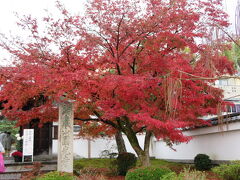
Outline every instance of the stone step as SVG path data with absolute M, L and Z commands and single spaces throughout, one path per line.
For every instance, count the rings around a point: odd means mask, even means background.
M 6 160 L 8 161 L 5 160 L 4 162 L 5 166 L 12 166 L 27 165 L 32 165 L 36 162 L 39 162 L 44 165 L 47 164 L 57 164 L 57 161 L 53 160 L 54 161 L 40 161 L 26 162 L 14 162 L 14 160 Z
M 34 166 L 32 162 L 26 162 L 24 163 L 10 163 L 6 164 L 6 170 L 5 172 L 0 174 L 0 180 L 18 180 L 20 179 L 22 174 L 25 173 L 30 172 L 33 168 Z M 54 171 L 57 169 L 57 163 L 55 162 L 42 162 L 42 167 L 40 169 L 41 172 L 45 172 Z
M 25 172 L 31 171 L 33 169 L 33 165 L 15 165 L 13 166 L 6 166 L 6 171 L 4 172 L 9 173 Z M 56 164 L 46 164 L 48 165 L 44 164 L 46 165 L 43 164 L 40 170 L 43 171 L 52 171 L 56 170 L 57 166 Z
M 4 173 L 5 174 L 0 174 L 0 179 L 3 180 L 17 180 L 21 179 L 21 173 L 16 173 L 12 174 Z

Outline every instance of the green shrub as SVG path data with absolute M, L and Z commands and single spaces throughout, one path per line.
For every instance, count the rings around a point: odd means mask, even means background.
M 52 171 L 52 172 L 47 173 L 35 179 L 38 180 L 74 180 L 77 178 L 75 177 L 70 173 L 60 172 L 56 171 Z
M 183 169 L 185 170 L 178 175 L 174 172 L 164 175 L 161 179 L 162 180 L 206 180 L 206 174 L 205 172 L 197 171 L 196 170 L 190 171 L 190 169 Z
M 154 168 L 148 167 L 146 168 L 139 168 L 128 172 L 125 178 L 127 180 L 160 180 L 162 179 L 163 175 L 168 174 L 172 172 L 170 169 L 162 168 Z
M 22 153 L 23 149 L 23 140 L 21 139 L 22 140 L 18 140 L 16 143 L 16 149 L 17 151 L 21 151 Z
M 210 170 L 212 166 L 212 164 L 211 160 L 208 155 L 204 154 L 197 154 L 194 159 L 195 168 L 198 170 L 202 171 L 206 170 Z
M 123 153 L 119 154 L 116 160 L 118 174 L 121 175 L 126 175 L 127 171 L 132 168 L 136 166 L 137 159 L 135 155 L 132 153 Z
M 240 180 L 240 162 L 238 161 L 233 161 L 232 163 L 227 165 L 228 164 L 223 164 L 217 167 L 215 167 L 211 170 L 220 177 L 224 179 L 225 180 Z

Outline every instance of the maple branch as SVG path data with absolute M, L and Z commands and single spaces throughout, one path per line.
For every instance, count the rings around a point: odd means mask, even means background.
M 135 74 L 135 68 L 136 62 L 136 58 L 133 58 L 133 64 L 131 65 L 130 63 L 129 65 L 132 70 L 132 73 Z
M 16 48 L 18 50 L 20 50 L 25 53 L 28 54 L 28 52 L 24 46 L 22 44 L 14 42 L 16 41 L 15 39 L 20 37 L 14 37 L 16 38 L 11 37 L 14 39 L 10 41 L 4 34 L 0 33 L 0 38 L 1 36 L 0 43 L 0 47 L 4 48 L 5 49 L 11 54 L 17 57 L 19 57 L 19 52 L 17 52 L 14 50 L 11 49 Z
M 45 53 L 42 48 L 42 47 L 39 42 L 37 38 L 37 35 L 35 35 L 39 33 L 31 30 L 33 29 L 29 26 L 28 22 L 26 25 L 27 26 L 29 31 L 31 32 L 32 36 L 35 40 L 37 44 L 39 51 L 40 49 L 40 51 L 43 59 L 45 57 L 46 60 L 50 60 L 48 58 L 47 59 Z
M 135 74 L 136 72 L 135 73 L 136 69 L 135 71 L 136 63 L 136 57 L 134 57 L 133 59 L 132 66 L 130 63 L 129 65 L 132 70 L 132 73 Z M 139 49 L 139 48 L 142 42 L 140 41 L 139 41 L 136 49 L 138 53 L 137 52 L 137 56 L 141 53 L 144 48 L 142 46 L 140 50 Z
M 101 118 L 101 116 L 97 111 L 93 111 L 94 114 L 98 117 L 99 121 L 100 121 L 107 124 L 112 126 L 113 128 L 118 129 L 120 128 L 116 125 L 116 124 L 109 120 L 105 120 Z
M 108 49 L 106 46 L 99 44 L 98 45 L 102 46 L 102 47 L 107 49 L 108 52 L 109 50 L 110 54 L 112 54 L 113 57 L 115 57 L 113 49 L 111 45 L 108 41 L 102 34 L 95 30 L 89 29 L 89 31 L 92 31 L 96 33 L 106 42 L 109 47 Z M 78 28 L 80 27 L 75 24 L 72 25 L 75 26 L 77 28 Z M 70 17 L 68 15 L 64 15 L 69 19 Z
M 85 118 L 87 119 L 83 118 L 79 118 L 75 117 L 74 120 L 87 121 L 99 121 L 99 119 Z
M 96 33 L 106 42 L 109 47 L 110 48 L 108 48 L 104 46 L 112 55 L 114 58 L 115 56 L 113 49 L 111 45 L 105 37 L 100 33 L 95 30 L 91 30 Z M 100 44 L 99 43 L 99 45 L 100 45 Z
M 120 40 L 119 38 L 120 36 L 120 27 L 122 22 L 124 18 L 124 14 L 123 14 L 121 19 L 120 20 L 118 24 L 117 31 L 117 40 L 116 38 L 117 42 L 116 46 L 117 54 L 117 58 L 118 56 L 118 52 Z
M 119 58 L 122 56 L 129 46 L 133 44 L 133 43 L 137 41 L 137 39 L 133 39 L 123 50 L 119 56 Z M 147 34 L 143 36 L 142 39 L 147 38 L 148 35 L 152 33 L 153 32 L 140 32 L 142 33 L 138 34 L 139 37 L 144 34 L 146 33 Z M 138 45 L 139 47 L 140 44 L 140 40 Z M 140 52 L 144 49 L 142 48 Z
M 128 117 L 124 116 L 125 117 L 121 117 L 124 118 L 124 122 L 123 120 L 122 122 L 120 117 L 117 117 L 116 120 L 120 129 L 122 129 L 120 130 L 126 134 L 128 133 L 132 134 L 136 134 L 137 133 L 133 131 L 131 123 L 129 121 Z
M 116 66 L 118 74 L 121 75 L 121 71 L 120 67 L 118 63 L 116 63 Z
M 93 121 L 102 122 L 106 124 L 110 125 L 115 128 L 117 129 L 117 128 L 113 122 L 112 124 L 112 121 L 100 119 L 98 118 L 99 119 L 93 118 L 95 119 L 91 118 L 85 118 L 87 119 L 83 118 L 74 118 L 74 120 L 78 120 L 86 122 Z
M 124 127 L 121 123 L 121 121 L 120 117 L 116 117 L 116 120 L 118 124 L 120 130 L 126 134 L 125 128 Z
M 135 39 L 131 41 L 123 50 L 119 56 L 119 58 L 122 56 L 129 46 L 133 44 L 136 40 Z
M 146 126 L 141 127 L 138 131 L 135 131 L 136 134 L 143 131 L 145 128 L 146 130 Z
M 124 118 L 126 123 L 125 123 L 127 127 L 133 131 L 132 128 L 132 124 L 130 122 L 128 117 L 127 116 L 123 116 L 123 118 Z

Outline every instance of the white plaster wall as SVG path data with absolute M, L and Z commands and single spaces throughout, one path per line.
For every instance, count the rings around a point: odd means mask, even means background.
M 105 139 L 99 139 L 91 140 L 90 143 L 90 148 L 91 152 L 90 153 L 90 157 L 94 158 L 99 157 L 100 157 L 100 153 L 104 150 L 112 150 L 113 152 L 117 152 L 115 151 L 114 150 L 114 146 L 111 139 L 107 139 L 103 138 Z M 88 140 L 84 139 L 76 138 L 74 140 L 73 148 L 74 156 L 82 157 L 83 158 L 87 158 L 88 156 Z M 57 147 L 58 142 L 57 140 L 53 140 L 53 148 L 52 150 L 53 154 L 57 154 Z
M 164 142 L 155 140 L 154 137 L 151 142 L 150 149 L 150 156 L 156 157 L 158 159 L 163 159 L 186 160 L 193 160 L 195 156 L 199 153 L 203 153 L 209 155 L 212 160 L 240 160 L 240 122 L 234 122 L 236 123 L 231 123 L 227 126 L 223 126 L 221 130 L 218 126 L 208 127 L 189 131 L 185 131 L 184 134 L 188 136 L 192 136 L 193 138 L 190 142 L 177 145 L 173 145 L 176 151 L 171 150 Z M 91 141 L 91 157 L 94 158 L 100 157 L 101 152 L 105 150 L 109 150 L 111 152 L 117 152 L 116 142 L 114 138 L 99 138 Z M 88 143 L 86 139 L 74 139 L 74 154 L 84 158 L 88 158 Z M 135 153 L 125 135 L 123 135 L 128 152 Z M 138 135 L 138 139 L 141 147 L 143 147 L 144 141 L 144 134 Z M 57 154 L 57 140 L 53 140 L 53 154 Z
M 91 149 L 90 147 L 91 153 L 91 158 L 95 158 L 100 157 L 102 151 L 107 150 L 108 150 L 111 152 L 117 152 L 117 148 L 116 143 L 114 138 L 100 138 L 92 140 L 91 141 Z M 86 139 L 79 138 L 75 138 L 74 141 L 74 155 L 75 155 L 86 158 L 88 157 L 88 143 Z M 123 136 L 128 153 L 129 152 L 135 153 L 125 135 L 123 135 Z M 144 136 L 145 135 L 142 134 L 138 135 L 138 138 L 140 146 L 143 147 L 144 143 Z M 53 140 L 53 145 L 52 152 L 53 154 L 57 154 L 57 140 Z M 154 146 L 150 145 L 150 155 L 151 157 L 153 153 L 152 147 Z
M 158 159 L 163 159 L 186 160 L 193 160 L 195 156 L 199 153 L 203 153 L 209 155 L 212 160 L 240 160 L 240 122 L 237 122 L 229 124 L 228 128 L 225 126 L 222 132 L 218 126 L 203 128 L 198 129 L 184 132 L 186 135 L 190 135 L 194 138 L 190 142 L 177 145 L 174 145 L 175 151 L 169 148 L 164 142 L 160 141 L 154 141 L 154 156 Z

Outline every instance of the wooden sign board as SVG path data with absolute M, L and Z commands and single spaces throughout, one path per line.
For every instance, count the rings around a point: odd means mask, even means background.
M 24 157 L 27 156 L 31 156 L 32 158 L 31 158 L 33 162 L 33 155 L 34 141 L 34 129 L 24 129 L 23 136 L 23 160 L 24 162 Z

